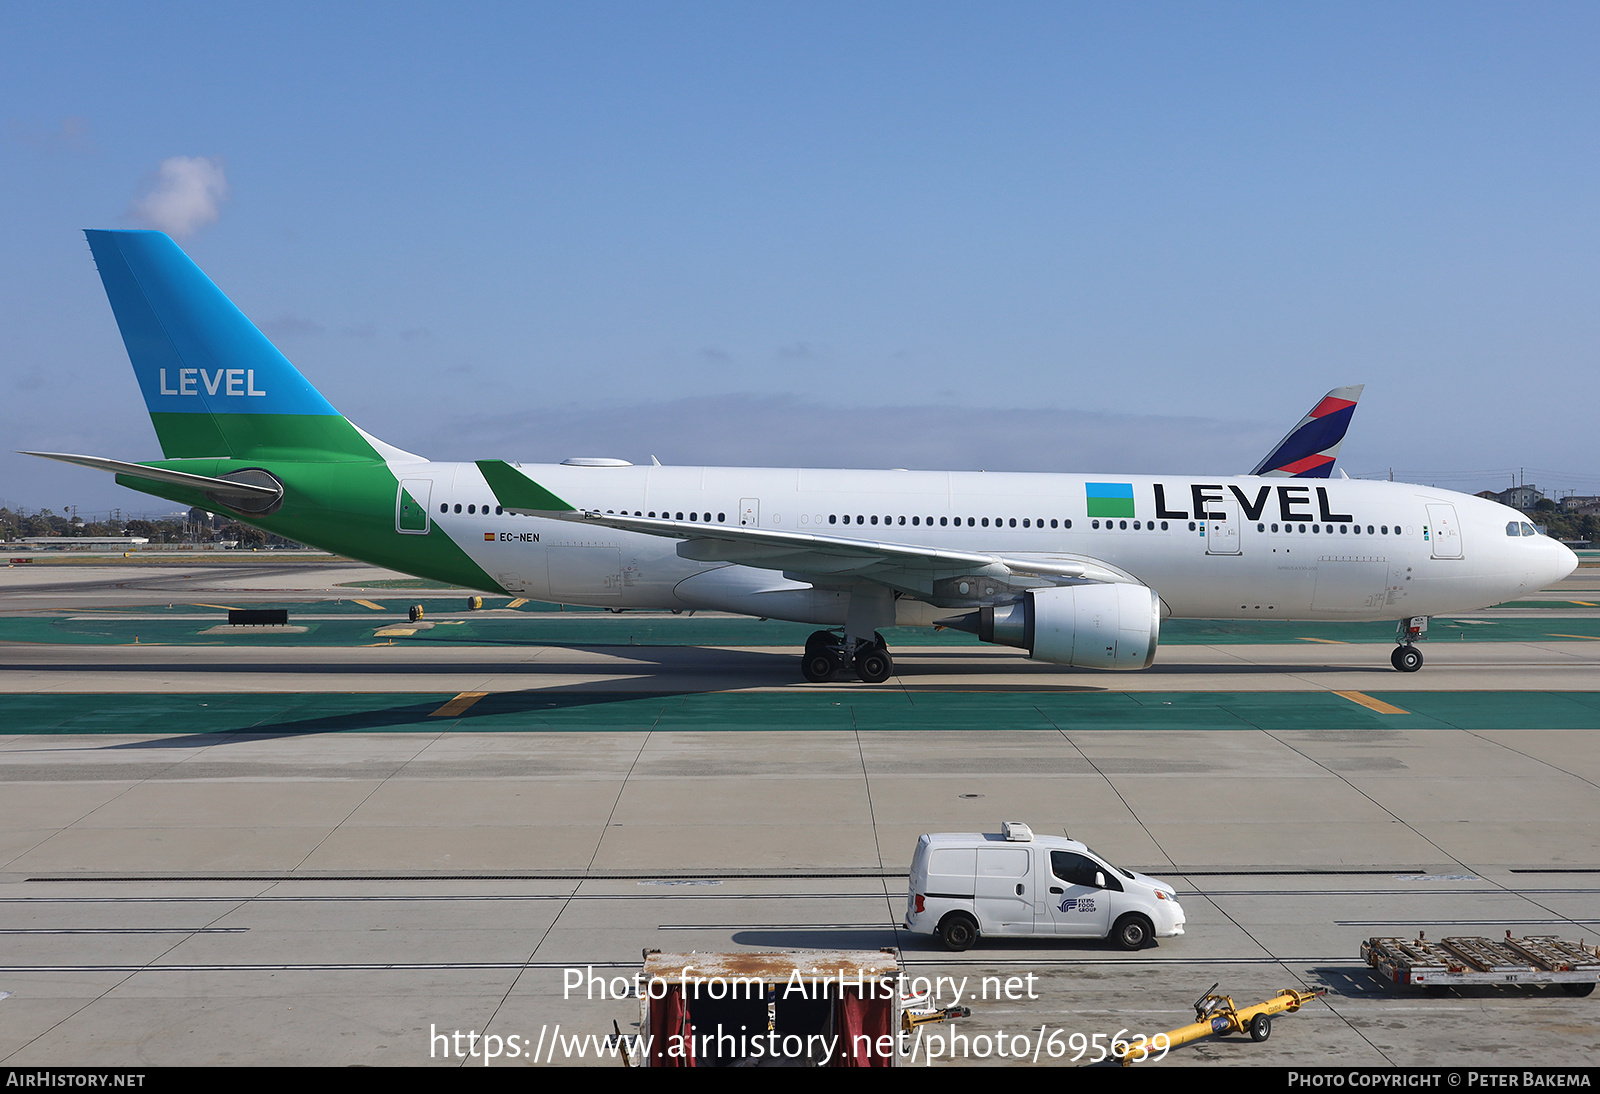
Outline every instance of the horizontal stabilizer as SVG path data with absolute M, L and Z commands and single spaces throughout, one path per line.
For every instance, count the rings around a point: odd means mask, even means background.
M 224 503 L 245 511 L 258 512 L 275 503 L 282 497 L 282 487 L 200 475 L 100 457 L 72 454 L 37 452 L 20 452 L 22 454 L 71 463 L 124 476 L 198 489 Z

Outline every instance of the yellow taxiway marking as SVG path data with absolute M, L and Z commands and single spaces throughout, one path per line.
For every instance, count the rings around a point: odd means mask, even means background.
M 1594 603 L 1574 600 L 1570 600 L 1569 603 L 1580 606 L 1586 606 L 1591 607 L 1600 606 Z
M 230 606 L 213 604 L 196 603 L 193 606 L 217 609 L 232 611 L 237 609 Z
M 1325 644 L 1350 644 L 1343 641 L 1309 637 L 1300 637 L 1299 640 Z
M 518 608 L 528 603 L 528 598 L 515 598 L 506 605 L 507 608 Z
M 381 611 L 387 610 L 383 606 L 366 599 L 354 599 L 353 602 L 372 610 Z
M 458 694 L 439 708 L 431 713 L 429 717 L 448 717 L 458 715 L 462 713 L 485 696 L 487 692 L 464 692 Z
M 1335 694 L 1352 702 L 1382 714 L 1408 714 L 1408 711 L 1377 699 L 1358 691 L 1336 691 Z
M 1551 634 L 1548 636 L 1575 639 L 1600 640 L 1600 637 L 1591 635 Z
M 417 633 L 417 629 L 412 627 L 393 627 L 379 629 L 375 631 L 375 637 L 411 636 Z

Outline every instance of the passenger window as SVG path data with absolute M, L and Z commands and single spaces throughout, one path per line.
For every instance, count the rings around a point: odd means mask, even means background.
M 447 513 L 449 508 L 448 503 L 441 503 L 440 508 L 440 513 Z

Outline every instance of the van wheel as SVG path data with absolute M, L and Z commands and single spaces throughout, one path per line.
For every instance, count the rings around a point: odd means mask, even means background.
M 978 935 L 977 923 L 969 916 L 963 913 L 952 913 L 942 920 L 938 928 L 938 937 L 946 949 L 956 952 L 965 951 L 973 945 Z
M 1264 1042 L 1269 1038 L 1271 1031 L 1271 1018 L 1265 1014 L 1257 1014 L 1251 1020 L 1248 1026 L 1248 1033 L 1252 1040 L 1258 1042 Z
M 1133 951 L 1143 948 L 1151 939 L 1153 932 L 1150 922 L 1140 915 L 1128 914 L 1118 920 L 1113 929 L 1113 938 L 1117 946 L 1124 950 Z

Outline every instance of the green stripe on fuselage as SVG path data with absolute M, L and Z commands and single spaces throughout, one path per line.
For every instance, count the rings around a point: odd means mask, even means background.
M 500 505 L 510 509 L 554 512 L 574 512 L 575 508 L 504 461 L 500 460 L 478 460 L 477 465 Z

